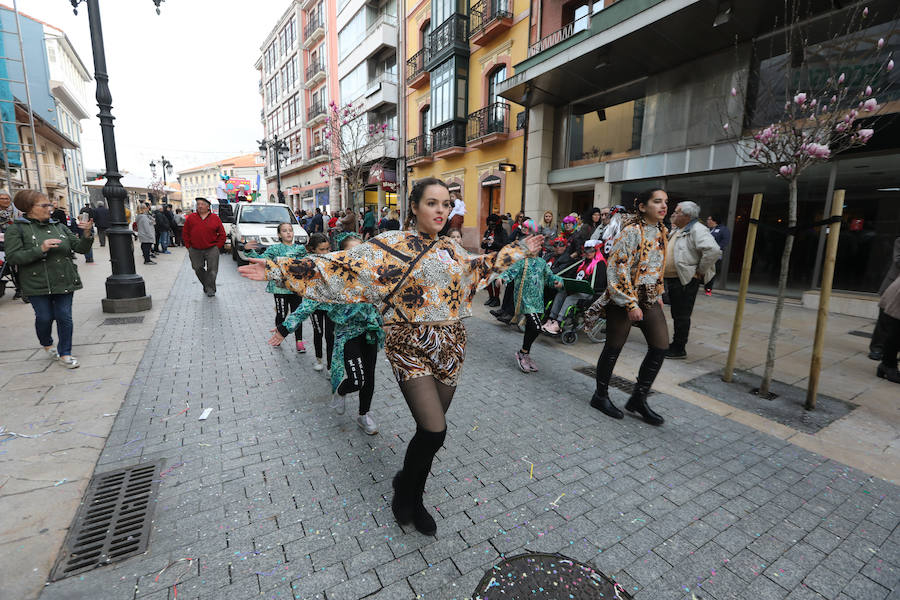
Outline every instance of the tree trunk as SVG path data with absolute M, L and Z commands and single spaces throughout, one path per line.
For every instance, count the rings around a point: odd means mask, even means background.
M 778 291 L 768 343 L 765 367 L 758 395 L 764 398 L 768 397 L 776 359 L 776 342 L 784 305 L 786 286 L 788 278 L 794 235 L 793 231 L 789 231 L 786 237 L 782 258 L 779 278 Z M 791 179 L 789 185 L 788 228 L 796 227 L 797 219 L 797 184 L 796 179 Z

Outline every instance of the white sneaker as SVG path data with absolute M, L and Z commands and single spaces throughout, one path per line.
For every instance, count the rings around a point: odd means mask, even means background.
M 59 357 L 59 362 L 69 369 L 74 369 L 80 366 L 77 359 L 73 356 Z
M 314 371 L 315 371 L 319 372 L 324 370 L 325 366 L 322 360 L 317 358 L 313 367 Z
M 49 348 L 44 348 L 47 358 L 54 360 L 59 360 L 59 355 L 57 350 L 54 346 Z
M 371 412 L 371 411 L 363 415 L 357 416 L 357 422 L 358 426 L 364 430 L 366 434 L 370 435 L 374 435 L 378 432 L 376 424 Z
M 337 393 L 333 393 L 331 402 L 330 407 L 339 415 L 344 415 L 346 406 L 345 396 Z

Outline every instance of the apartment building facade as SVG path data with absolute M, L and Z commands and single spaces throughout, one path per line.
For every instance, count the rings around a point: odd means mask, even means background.
M 328 104 L 334 99 L 337 79 L 336 4 L 322 0 L 293 0 L 261 46 L 261 55 L 256 64 L 260 74 L 261 116 L 266 141 L 283 140 L 288 148 L 280 157 L 281 187 L 285 202 L 295 209 L 311 210 L 317 207 L 328 207 L 336 193 L 332 193 L 332 182 L 319 171 L 329 159 L 324 143 L 325 121 Z M 278 188 L 275 152 L 270 150 L 265 158 L 265 174 L 270 202 L 278 202 Z
M 347 199 L 344 206 L 356 208 L 371 207 L 377 210 L 383 207 L 397 207 L 397 161 L 399 154 L 399 130 L 398 111 L 400 99 L 398 60 L 399 30 L 397 0 L 339 0 L 337 4 L 338 88 L 339 105 L 345 106 L 351 103 L 359 107 L 362 124 L 379 132 L 371 150 L 359 159 L 367 168 L 362 190 L 356 190 L 352 198 L 347 183 L 343 185 L 342 196 Z M 348 126 L 350 131 L 368 131 L 364 126 Z M 348 140 L 351 144 L 363 141 L 358 134 L 356 140 Z
M 770 122 L 767 77 L 782 81 L 787 69 L 797 68 L 795 56 L 811 57 L 811 68 L 823 68 L 814 62 L 828 56 L 823 43 L 859 47 L 858 65 L 850 52 L 847 69 L 866 68 L 863 50 L 883 36 L 896 57 L 900 50 L 894 4 L 889 0 L 870 1 L 867 27 L 854 38 L 828 38 L 826 23 L 843 24 L 859 6 L 824 3 L 803 8 L 802 23 L 813 23 L 805 47 L 786 49 L 770 42 L 782 35 L 784 4 L 781 0 L 597 0 L 533 0 L 528 55 L 514 64 L 512 76 L 498 85 L 500 96 L 528 107 L 528 149 L 526 165 L 525 212 L 532 217 L 549 208 L 559 215 L 589 207 L 630 202 L 636 192 L 651 187 L 665 187 L 672 203 L 689 199 L 700 204 L 702 217 L 715 214 L 734 231 L 720 285 L 737 287 L 753 194 L 764 193 L 764 208 L 751 280 L 751 291 L 767 293 L 774 291 L 785 234 L 776 228 L 787 216 L 787 185 L 748 163 L 738 149 L 739 141 Z M 799 223 L 813 223 L 829 213 L 833 189 L 847 190 L 834 286 L 842 291 L 832 299 L 832 310 L 869 316 L 875 311 L 871 300 L 880 283 L 895 239 L 900 233 L 900 192 L 895 165 L 900 164 L 900 132 L 890 119 L 865 148 L 844 154 L 806 172 L 800 182 Z M 822 265 L 826 226 L 804 227 L 795 238 L 789 293 L 815 306 Z M 900 111 L 897 70 L 889 75 L 889 96 L 878 99 L 890 113 Z M 722 114 L 736 127 L 724 129 Z
M 510 76 L 514 65 L 527 58 L 530 8 L 528 0 L 479 0 L 470 4 L 466 0 L 423 0 L 407 4 L 406 16 L 406 152 L 408 184 L 410 189 L 417 179 L 434 176 L 444 179 L 464 200 L 467 210 L 463 230 L 464 244 L 476 248 L 488 216 L 493 213 L 517 213 L 522 206 L 524 142 L 524 113 L 522 107 L 498 94 L 500 84 Z

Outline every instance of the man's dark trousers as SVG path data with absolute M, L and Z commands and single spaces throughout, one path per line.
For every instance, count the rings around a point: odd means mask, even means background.
M 684 351 L 687 342 L 691 324 L 691 317 L 700 282 L 697 278 L 692 278 L 688 285 L 683 285 L 678 278 L 666 278 L 665 282 L 669 300 L 674 332 L 671 347 L 680 351 Z

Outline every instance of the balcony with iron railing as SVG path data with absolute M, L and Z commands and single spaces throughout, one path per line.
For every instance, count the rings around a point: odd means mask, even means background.
M 306 126 L 309 127 L 325 121 L 326 117 L 326 109 L 324 103 L 316 103 L 309 106 L 307 113 L 307 121 Z
M 317 12 L 309 13 L 309 19 L 304 29 L 304 36 L 303 47 L 308 49 L 310 47 L 318 40 L 324 37 L 324 24 L 321 15 Z
M 430 52 L 427 46 L 417 52 L 407 60 L 406 81 L 407 85 L 412 88 L 419 88 L 427 84 L 430 79 L 430 72 L 425 68 Z
M 328 160 L 328 154 L 325 145 L 321 143 L 314 144 L 309 147 L 308 162 L 311 163 L 323 162 Z
M 481 146 L 507 139 L 509 132 L 509 121 L 510 109 L 509 104 L 502 102 L 496 102 L 469 114 L 466 132 L 466 143 L 470 146 Z
M 513 24 L 513 16 L 510 5 L 512 0 L 481 0 L 471 7 L 469 41 L 474 44 L 482 45 L 496 36 L 510 29 Z
M 324 62 L 321 58 L 317 58 L 314 62 L 310 63 L 306 69 L 305 74 L 306 75 L 304 85 L 306 89 L 310 89 L 326 78 L 326 74 Z
M 468 30 L 469 20 L 466 14 L 454 13 L 449 18 L 439 25 L 429 34 L 428 45 L 430 51 L 425 61 L 425 69 L 430 71 L 438 65 L 454 54 L 464 57 L 468 57 L 470 52 L 468 37 Z
M 548 35 L 529 47 L 528 52 L 528 59 L 564 41 L 569 39 L 575 35 L 590 28 L 590 16 L 588 15 L 570 23 Z
M 40 163 L 40 173 L 44 186 L 51 188 L 65 188 L 68 184 L 66 171 L 64 167 L 51 163 Z
M 432 129 L 433 143 L 433 156 L 435 159 L 442 158 L 446 158 L 464 153 L 466 144 L 466 127 L 467 123 L 462 121 L 451 121 L 451 122 L 441 125 Z
M 432 161 L 432 137 L 429 133 L 407 140 L 406 156 L 407 164 L 411 166 L 429 163 Z

